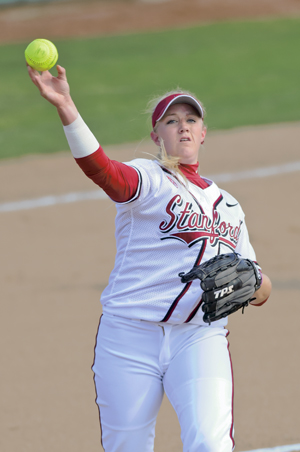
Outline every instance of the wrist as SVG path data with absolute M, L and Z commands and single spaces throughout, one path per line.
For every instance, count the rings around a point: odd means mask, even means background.
M 59 106 L 57 106 L 57 111 L 60 118 L 64 126 L 66 126 L 70 124 L 75 121 L 78 116 L 78 111 L 71 97 L 69 95 L 68 97 L 63 104 Z
M 260 287 L 254 294 L 254 299 L 249 303 L 252 305 L 256 306 L 260 306 L 266 302 L 271 294 L 272 286 L 271 282 L 268 276 L 264 274 L 262 274 L 262 283 Z

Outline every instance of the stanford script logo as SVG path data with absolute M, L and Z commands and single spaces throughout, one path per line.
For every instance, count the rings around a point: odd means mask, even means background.
M 192 202 L 184 202 L 180 194 L 176 194 L 169 202 L 166 207 L 167 218 L 160 222 L 159 229 L 164 235 L 160 240 L 169 239 L 174 239 L 179 240 L 185 243 L 190 247 L 201 240 L 207 239 L 212 247 L 216 246 L 218 242 L 222 242 L 231 248 L 235 249 L 240 235 L 242 222 L 240 220 L 238 225 L 233 225 L 229 222 L 222 221 L 219 212 L 214 209 L 212 213 L 212 218 L 206 215 L 199 210 L 194 211 Z

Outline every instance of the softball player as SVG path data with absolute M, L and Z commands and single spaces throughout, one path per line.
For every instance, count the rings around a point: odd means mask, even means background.
M 153 452 L 156 418 L 165 392 L 179 417 L 184 452 L 230 452 L 233 448 L 233 386 L 232 369 L 227 339 L 226 318 L 207 325 L 202 320 L 200 281 L 183 284 L 177 275 L 218 254 L 235 251 L 243 257 L 255 260 L 255 253 L 250 243 L 242 209 L 236 200 L 212 181 L 201 177 L 198 172 L 198 151 L 205 138 L 204 109 L 200 102 L 188 92 L 170 92 L 153 103 L 151 140 L 158 146 L 158 156 L 155 160 L 138 159 L 125 163 L 110 160 L 80 116 L 70 96 L 65 70 L 57 65 L 58 77 L 54 77 L 48 72 L 39 73 L 28 67 L 29 75 L 44 97 L 57 107 L 72 154 L 85 174 L 103 189 L 117 205 L 116 232 L 117 251 L 115 265 L 101 299 L 103 310 L 98 331 L 93 368 L 104 450 L 108 452 Z M 269 278 L 263 274 L 263 282 L 251 304 L 262 305 L 270 294 L 271 286 Z

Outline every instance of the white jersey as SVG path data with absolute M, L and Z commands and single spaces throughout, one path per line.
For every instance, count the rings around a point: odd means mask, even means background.
M 174 175 L 154 161 L 143 159 L 137 159 L 127 163 L 137 170 L 140 179 L 138 189 L 134 198 L 127 203 L 117 204 L 116 229 L 116 239 L 117 251 L 114 268 L 110 276 L 108 285 L 102 294 L 101 300 L 103 312 L 117 316 L 154 322 L 165 322 L 173 324 L 192 323 L 206 326 L 202 319 L 201 300 L 202 291 L 198 279 L 184 285 L 178 275 L 181 272 L 188 272 L 194 265 L 198 265 L 218 254 L 235 251 L 245 258 L 256 260 L 254 251 L 250 243 L 242 209 L 236 199 L 206 178 L 209 187 L 203 189 Z M 225 326 L 228 320 L 222 319 L 214 323 L 214 326 Z

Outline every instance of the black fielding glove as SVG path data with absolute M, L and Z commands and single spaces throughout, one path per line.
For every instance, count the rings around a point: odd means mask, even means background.
M 187 283 L 196 279 L 200 279 L 200 285 L 203 290 L 202 299 L 202 309 L 204 313 L 203 320 L 208 323 L 224 318 L 242 308 L 244 309 L 252 299 L 254 293 L 261 286 L 262 280 L 258 265 L 249 259 L 239 258 L 238 254 L 234 253 L 227 253 L 218 255 L 198 266 L 193 267 L 188 273 L 179 273 L 182 283 Z

